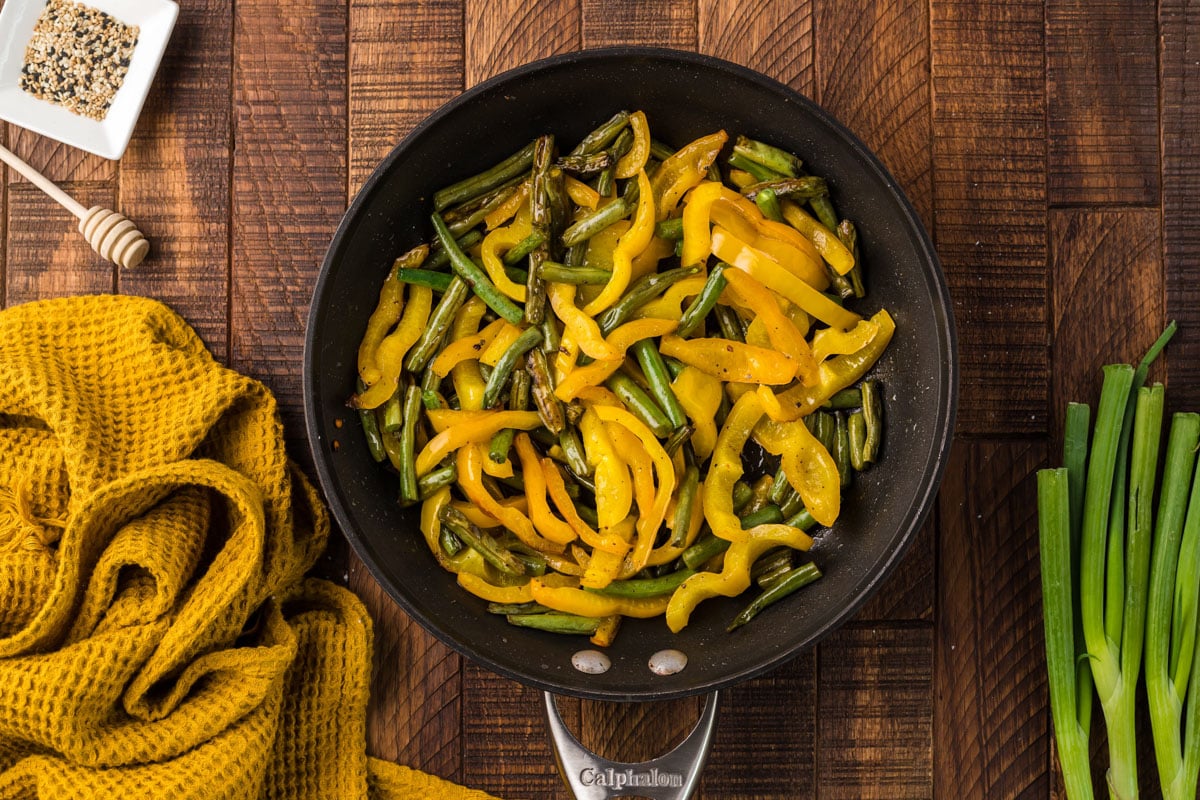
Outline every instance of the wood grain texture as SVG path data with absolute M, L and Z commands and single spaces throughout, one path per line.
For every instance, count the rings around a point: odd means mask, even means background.
M 465 86 L 470 87 L 501 72 L 547 56 L 574 51 L 580 48 L 580 0 L 465 0 L 465 45 L 464 72 Z
M 414 2 L 410 0 L 354 0 L 349 3 L 348 77 L 349 201 L 380 160 L 418 123 L 463 87 L 463 18 L 461 2 Z M 395 603 L 353 554 L 349 554 L 349 586 L 363 601 L 375 622 L 375 667 L 368 718 L 368 750 L 374 755 L 454 780 L 462 780 L 461 703 L 462 659 L 412 620 Z M 424 42 L 423 47 L 412 47 L 414 41 Z
M 274 0 L 245 0 L 236 5 L 233 89 L 235 145 L 232 215 L 231 360 L 234 367 L 264 381 L 278 396 L 285 427 L 291 436 L 302 436 L 300 369 L 307 312 L 317 269 L 346 204 L 346 14 L 340 0 L 302 0 L 290 4 L 283 16 Z
M 379 162 L 412 128 L 463 88 L 464 63 L 463 4 L 458 0 L 349 0 L 349 189 L 351 197 Z
M 1048 774 L 1049 716 L 1041 622 L 1040 575 L 1037 566 L 1035 470 L 1047 464 L 1046 446 L 1040 442 L 959 442 L 953 449 L 939 500 L 940 521 L 934 736 L 938 746 L 933 785 L 938 798 L 990 798 L 1045 797 L 1051 789 Z
M 1055 441 L 1059 440 L 1068 401 L 1088 402 L 1095 409 L 1102 381 L 1101 366 L 1115 362 L 1135 363 L 1164 328 L 1164 292 L 1157 210 L 1145 209 L 1061 209 L 1050 213 L 1050 262 L 1054 285 L 1052 309 L 1054 363 L 1052 396 L 1054 401 Z M 1158 369 L 1150 378 L 1162 378 Z
M 818 700 L 816 650 L 810 650 L 766 675 L 723 690 L 719 725 L 699 795 L 710 800 L 809 800 L 818 796 L 816 768 L 817 712 Z
M 833 0 L 815 1 L 816 99 L 865 142 L 892 172 L 930 230 L 933 223 L 932 173 L 930 136 L 929 22 L 928 3 L 917 0 L 860 0 L 850 3 Z
M 819 795 L 823 800 L 892 800 L 928 798 L 933 768 L 933 703 L 930 694 L 933 676 L 933 629 L 926 624 L 913 627 L 847 627 L 833 634 L 819 645 L 819 734 L 816 758 Z
M 811 97 L 814 84 L 813 8 L 811 2 L 782 3 L 765 0 L 742 2 L 735 0 L 697 0 L 697 49 L 701 52 L 738 63 L 766 74 Z
M 686 698 L 673 701 L 634 703 L 617 703 L 597 701 L 582 701 L 580 705 L 581 726 L 579 736 L 582 744 L 607 758 L 628 762 L 640 762 L 662 755 L 682 741 L 693 728 L 702 707 L 701 698 Z
M 119 207 L 151 241 L 151 254 L 137 269 L 118 272 L 118 289 L 123 293 L 155 297 L 168 303 L 194 327 L 214 354 L 223 360 L 228 359 L 229 321 L 229 202 L 231 141 L 229 90 L 231 78 L 232 13 L 230 4 L 221 0 L 194 2 L 179 19 L 131 143 L 121 162 Z
M 942 0 L 932 4 L 931 35 L 935 241 L 950 287 L 957 321 L 961 370 L 958 431 L 969 434 L 1034 435 L 1046 432 L 1049 382 L 1046 252 L 1045 99 L 1043 4 L 1030 0 L 1010 1 Z
M 1181 328 L 1168 353 L 1172 407 L 1200 410 L 1200 108 L 1195 92 L 1200 84 L 1200 5 L 1194 0 L 1162 0 L 1159 9 L 1162 129 L 1162 218 L 1164 259 L 1167 272 L 1167 316 L 1179 321 Z
M 620 45 L 643 45 L 695 50 L 697 42 L 697 23 L 696 0 L 582 0 L 582 45 L 589 48 Z
M 1159 155 L 1156 39 L 1158 35 L 1155 4 L 1131 0 L 1048 0 L 1046 7 L 1046 40 L 1049 161 L 1047 195 L 1051 204 L 1157 204 L 1159 197 Z

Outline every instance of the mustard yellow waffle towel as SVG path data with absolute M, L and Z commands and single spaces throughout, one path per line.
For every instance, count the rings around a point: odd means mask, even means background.
M 0 312 L 0 798 L 487 798 L 427 775 L 366 757 L 365 724 L 372 644 L 371 622 L 351 592 L 304 576 L 325 545 L 330 523 L 317 493 L 286 457 L 274 398 L 262 385 L 217 364 L 191 329 L 165 305 L 143 298 L 100 296 L 37 302 Z

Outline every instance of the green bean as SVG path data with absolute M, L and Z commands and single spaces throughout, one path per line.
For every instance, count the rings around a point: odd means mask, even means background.
M 756 193 L 769 189 L 773 191 L 777 198 L 791 198 L 807 200 L 828 195 L 828 185 L 824 178 L 813 176 L 802 176 L 798 177 L 753 184 L 744 188 L 742 194 L 754 200 Z
M 733 308 L 718 303 L 713 309 L 713 313 L 718 323 L 722 337 L 730 341 L 745 342 L 745 333 L 741 318 Z
M 655 343 L 648 338 L 635 342 L 630 348 L 634 354 L 646 378 L 650 394 L 665 414 L 673 428 L 680 429 L 687 425 L 687 416 L 672 388 L 669 374 Z
M 699 272 L 699 267 L 680 267 L 661 272 L 653 272 L 639 278 L 632 283 L 624 295 L 612 306 L 601 314 L 596 320 L 602 334 L 606 335 L 629 319 L 635 311 L 660 295 L 677 282 Z
M 681 373 L 685 369 L 686 365 L 681 362 L 677 359 L 670 357 L 664 356 L 663 359 L 666 366 L 673 380 L 678 378 Z
M 779 507 L 772 504 L 768 504 L 742 517 L 740 521 L 743 529 L 748 529 L 761 524 L 776 524 L 784 522 L 784 518 Z
M 565 410 L 562 401 L 554 394 L 554 386 L 545 352 L 536 348 L 528 352 L 526 359 L 526 369 L 531 379 L 531 393 L 535 406 L 544 425 L 555 435 L 561 434 L 566 427 Z
M 418 478 L 418 491 L 419 499 L 426 499 L 439 489 L 452 483 L 457 480 L 457 467 L 453 460 L 447 464 L 432 471 Z
M 728 540 L 720 538 L 711 533 L 707 533 L 691 546 L 684 550 L 680 557 L 685 566 L 691 569 L 698 569 L 709 560 L 726 551 L 732 543 Z
M 849 449 L 851 465 L 855 471 L 861 472 L 867 467 L 864 458 L 864 447 L 866 436 L 866 428 L 862 410 L 857 410 L 850 413 L 847 419 L 847 424 L 849 440 Z
M 553 136 L 541 136 L 536 140 L 535 153 L 532 165 L 532 180 L 530 196 L 531 230 L 544 236 L 543 242 L 529 253 L 529 269 L 526 285 L 526 299 L 523 318 L 531 325 L 539 325 L 544 318 L 547 301 L 544 284 L 540 271 L 540 265 L 551 257 L 552 232 L 551 227 L 552 217 L 550 185 L 550 172 L 553 158 L 554 140 Z
M 571 152 L 571 156 L 586 155 L 598 152 L 604 149 L 617 138 L 620 133 L 627 128 L 630 115 L 628 111 L 623 110 L 618 112 L 582 139 Z
M 639 193 L 636 183 L 630 182 L 622 197 L 594 211 L 578 220 L 564 231 L 561 238 L 564 245 L 571 246 L 587 240 L 608 227 L 632 213 L 637 203 Z
M 558 434 L 558 441 L 567 464 L 574 476 L 587 488 L 594 492 L 594 486 L 584 482 L 591 474 L 591 469 L 589 465 L 581 442 L 575 429 L 570 427 L 566 427 Z
M 601 196 L 612 197 L 615 186 L 615 178 L 616 164 L 631 148 L 635 137 L 629 128 L 624 128 L 608 150 L 612 158 L 612 164 L 601 172 L 596 182 L 596 190 Z
M 561 336 L 556 319 L 554 315 L 546 315 L 541 325 L 543 336 L 542 350 L 548 354 L 551 353 L 557 353 L 561 345 Z
M 560 156 L 554 164 L 564 171 L 585 177 L 599 173 L 615 162 L 610 151 L 600 151 L 584 155 L 574 155 Z
M 613 277 L 611 272 L 600 268 L 574 267 L 551 261 L 545 261 L 539 265 L 540 278 L 545 281 L 576 285 L 604 285 Z
M 672 592 L 690 576 L 696 574 L 694 569 L 684 568 L 659 577 L 651 578 L 641 578 L 613 581 L 603 588 L 588 590 L 595 593 L 609 596 L 627 598 L 637 598 L 658 596 Z
M 650 428 L 659 439 L 664 438 L 670 435 L 673 428 L 669 419 L 645 390 L 623 370 L 617 370 L 605 381 L 605 385 L 616 394 L 636 417 Z
M 546 234 L 540 232 L 532 232 L 506 252 L 502 259 L 504 263 L 509 266 L 514 266 L 529 255 L 534 250 L 546 241 Z
M 529 274 L 528 270 L 523 270 L 519 268 L 510 266 L 504 266 L 505 273 L 514 283 L 523 284 L 527 283 Z
M 865 438 L 863 444 L 863 459 L 865 463 L 874 463 L 877 458 L 883 435 L 882 402 L 878 384 L 875 379 L 863 380 L 860 386 L 863 400 L 862 405 L 862 412 L 865 429 Z
M 810 425 L 810 430 L 830 455 L 834 455 L 836 444 L 836 421 L 832 414 L 822 411 L 818 411 L 806 417 L 806 424 Z
M 650 158 L 656 159 L 661 162 L 674 155 L 677 151 L 668 145 L 651 137 L 649 154 Z
M 403 422 L 399 436 L 401 456 L 401 466 L 399 477 L 401 502 L 405 504 L 415 502 L 419 499 L 418 483 L 415 468 L 415 443 L 416 429 L 420 422 L 421 402 L 421 388 L 415 384 L 407 387 L 404 394 L 403 413 Z
M 821 407 L 827 409 L 846 410 L 860 408 L 862 404 L 862 395 L 860 389 L 856 387 L 851 387 L 837 392 Z
M 569 425 L 578 425 L 582 417 L 586 410 L 582 403 L 576 400 L 572 400 L 564 404 L 565 414 Z
M 750 503 L 753 498 L 754 494 L 753 488 L 748 484 L 740 480 L 735 483 L 732 493 L 733 499 L 733 508 L 735 513 L 739 513 Z
M 682 338 L 686 338 L 703 325 L 705 319 L 717 304 L 719 298 L 727 284 L 723 271 L 729 267 L 726 263 L 720 261 L 709 274 L 701 291 L 681 316 L 679 326 L 676 330 L 675 335 Z
M 423 267 L 429 268 L 425 263 L 430 256 L 431 246 L 427 243 L 423 243 L 410 249 L 394 260 L 393 265 L 393 270 L 406 269 L 414 269 Z
M 669 455 L 674 456 L 675 452 L 683 445 L 689 442 L 695 431 L 694 425 L 686 424 L 675 429 L 663 444 L 663 448 Z
M 485 171 L 440 190 L 433 195 L 434 210 L 439 212 L 453 205 L 464 203 L 480 196 L 529 170 L 533 161 L 535 142 L 531 142 L 508 158 Z
M 381 409 L 382 414 L 380 420 L 382 430 L 388 433 L 394 433 L 400 430 L 404 422 L 403 411 L 403 395 L 398 389 L 384 404 Z
M 732 167 L 748 173 L 758 182 L 768 182 L 780 180 L 786 176 L 769 169 L 736 152 L 728 158 L 728 164 Z
M 509 406 L 510 410 L 524 410 L 528 407 L 530 391 L 530 378 L 528 372 L 522 369 L 517 369 L 512 372 Z M 489 446 L 489 458 L 495 463 L 502 463 L 508 459 L 515 433 L 513 428 L 505 428 L 494 435 Z
M 807 562 L 782 576 L 768 589 L 761 594 L 744 609 L 730 624 L 726 630 L 731 631 L 749 622 L 766 607 L 784 598 L 821 577 L 821 571 L 811 562 Z
M 699 484 L 699 469 L 695 463 L 689 463 L 685 470 L 684 475 L 679 487 L 670 542 L 671 546 L 677 547 L 683 544 L 691 528 L 694 510 L 695 497 Z
M 399 269 L 394 272 L 396 280 L 406 283 L 428 287 L 440 293 L 444 293 L 448 289 L 453 276 L 446 273 L 422 269 Z
M 866 292 L 863 282 L 861 263 L 858 244 L 857 228 L 850 220 L 841 220 L 838 224 L 836 231 L 838 238 L 851 253 L 853 257 L 854 265 L 845 277 L 851 283 L 855 296 L 860 298 L 865 296 Z
M 794 567 L 794 550 L 788 547 L 779 547 L 765 554 L 753 563 L 751 567 L 751 578 L 762 588 L 769 588 L 770 583 Z
M 450 265 L 449 255 L 445 249 L 439 246 L 426 263 L 421 268 L 429 271 L 438 271 Z M 465 252 L 483 240 L 483 234 L 478 229 L 472 229 L 456 239 L 459 249 Z
M 499 484 L 512 489 L 521 494 L 525 494 L 525 486 L 522 474 L 515 471 L 513 475 L 506 477 L 497 477 L 493 479 Z
M 471 292 L 469 285 L 456 275 L 432 313 L 425 329 L 406 357 L 404 368 L 411 373 L 421 372 L 432 358 L 449 329 L 457 312 Z
M 439 533 L 439 545 L 444 552 L 450 556 L 455 556 L 460 552 L 464 546 L 462 542 L 451 530 L 448 526 L 441 526 Z
M 599 528 L 599 523 L 598 512 L 593 508 L 584 504 L 576 503 L 576 510 L 582 520 L 593 528 Z
M 656 224 L 655 235 L 660 238 L 673 241 L 677 241 L 683 239 L 683 222 L 682 217 L 664 219 Z
M 507 201 L 519 188 L 526 177 L 518 176 L 473 201 L 450 208 L 442 212 L 443 218 L 452 234 L 457 237 L 474 228 L 492 211 Z
M 780 148 L 743 136 L 738 136 L 733 149 L 734 153 L 781 175 L 794 178 L 801 174 L 803 167 L 803 162 L 794 155 Z
M 518 361 L 528 352 L 542 342 L 542 332 L 540 328 L 532 327 L 522 332 L 504 352 L 497 361 L 485 387 L 483 400 L 484 408 L 491 408 L 497 400 L 502 390 Z
M 809 206 L 822 224 L 831 231 L 835 231 L 838 227 L 838 220 L 831 201 L 827 195 L 821 195 L 809 199 Z
M 850 484 L 852 477 L 852 470 L 848 426 L 846 412 L 835 412 L 835 438 L 833 454 L 837 465 L 841 486 L 844 488 Z
M 525 568 L 525 574 L 534 577 L 539 577 L 546 574 L 548 563 L 542 555 L 530 549 L 519 546 L 519 542 L 511 544 L 511 551 L 516 558 L 521 561 Z
M 786 520 L 790 519 L 805 509 L 802 498 L 793 490 L 784 501 L 781 507 L 781 511 Z
M 500 615 L 521 614 L 537 614 L 550 612 L 553 609 L 536 602 L 531 601 L 522 603 L 504 603 L 490 602 L 487 606 L 488 613 Z
M 547 613 L 519 614 L 507 615 L 507 621 L 514 625 L 553 633 L 587 635 L 594 635 L 600 624 L 600 619 L 570 614 L 555 612 Z
M 431 217 L 438 240 L 449 254 L 452 268 L 458 277 L 467 283 L 470 287 L 492 310 L 512 324 L 516 324 L 523 319 L 525 313 L 505 295 L 498 290 L 481 268 L 457 246 L 440 215 L 435 212 Z
M 776 193 L 771 187 L 767 186 L 760 189 L 754 194 L 753 198 L 757 206 L 766 218 L 776 222 L 783 222 L 783 218 L 782 214 Z
M 442 525 L 446 527 L 468 546 L 480 553 L 484 560 L 503 574 L 519 577 L 526 574 L 525 564 L 511 552 L 503 547 L 488 533 L 478 528 L 460 511 L 450 504 L 439 509 L 438 515 Z
M 831 266 L 826 262 L 822 262 L 827 279 L 830 285 L 830 290 L 842 301 L 855 296 L 855 290 L 853 284 L 848 277 L 840 274 Z
M 803 508 L 786 519 L 784 524 L 801 529 L 807 532 L 817 525 L 816 521 L 807 509 Z
M 783 502 L 787 496 L 787 490 L 791 488 L 786 478 L 786 474 L 782 466 L 776 471 L 768 497 L 768 499 L 771 503 L 782 506 Z
M 374 409 L 358 409 L 359 420 L 366 440 L 368 449 L 373 460 L 377 462 L 383 462 L 387 456 L 376 415 Z M 358 393 L 365 391 L 364 386 L 360 380 L 358 386 Z

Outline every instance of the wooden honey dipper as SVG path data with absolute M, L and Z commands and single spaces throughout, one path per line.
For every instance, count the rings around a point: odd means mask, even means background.
M 144 260 L 150 249 L 149 242 L 129 219 L 114 211 L 96 206 L 87 209 L 40 173 L 9 150 L 0 145 L 0 158 L 79 219 L 79 230 L 99 255 L 123 268 L 134 268 Z

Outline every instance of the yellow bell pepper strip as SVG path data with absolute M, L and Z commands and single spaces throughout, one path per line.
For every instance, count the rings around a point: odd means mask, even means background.
M 604 588 L 618 577 L 625 562 L 625 554 L 602 550 L 596 550 L 586 558 L 586 567 L 580 582 L 582 586 L 592 588 Z M 628 543 L 634 533 L 635 519 L 631 515 L 610 529 L 601 529 L 604 535 Z
M 427 287 L 414 285 L 409 287 L 409 298 L 397 327 L 383 339 L 375 350 L 375 358 L 380 374 L 379 379 L 368 387 L 366 391 L 352 398 L 351 406 L 360 409 L 374 409 L 386 402 L 396 391 L 405 356 L 424 330 L 432 307 L 432 290 Z
M 627 220 L 620 220 L 598 232 L 587 240 L 587 248 L 584 261 L 584 266 L 612 271 L 613 259 L 613 253 L 621 237 L 631 228 L 631 223 Z
M 682 266 L 687 267 L 703 263 L 711 253 L 712 249 L 710 225 L 711 210 L 714 202 L 722 196 L 723 184 L 714 181 L 700 183 L 689 195 L 683 211 L 683 241 L 680 261 Z
M 491 231 L 483 240 L 480 247 L 480 258 L 489 277 L 498 289 L 513 300 L 524 303 L 526 299 L 526 286 L 513 281 L 508 277 L 500 252 L 509 250 L 530 235 L 531 227 L 527 220 L 523 224 L 519 220 L 508 226 Z
M 729 169 L 729 179 L 731 183 L 741 191 L 758 182 L 757 178 L 744 170 L 736 169 Z
M 744 539 L 734 542 L 725 553 L 723 565 L 719 573 L 702 572 L 690 577 L 671 595 L 665 611 L 666 622 L 670 630 L 677 633 L 686 626 L 695 607 L 704 600 L 716 596 L 734 597 L 749 588 L 751 577 L 750 571 L 754 562 L 767 551 L 778 546 L 785 546 L 801 550 L 809 549 L 812 539 L 800 529 L 785 525 L 763 526 L 752 529 Z
M 788 245 L 812 261 L 818 272 L 823 272 L 820 262 L 820 255 L 811 241 L 787 224 L 768 219 L 754 203 L 728 187 L 724 187 L 721 196 L 713 205 L 711 212 L 712 222 L 731 230 L 754 246 L 759 246 L 755 239 L 771 239 Z M 754 237 L 745 228 L 748 224 L 754 232 Z
M 700 338 L 684 340 L 674 336 L 664 336 L 660 342 L 660 350 L 663 355 L 675 358 L 708 374 L 725 381 L 775 385 L 789 383 L 796 374 L 797 362 L 783 353 L 738 342 L 719 338 Z
M 599 525 L 600 529 L 611 528 L 629 515 L 633 500 L 632 483 L 627 465 L 616 449 L 593 405 L 588 407 L 581 418 L 579 425 L 587 461 L 593 472 Z
M 599 647 L 607 647 L 611 646 L 620 628 L 622 618 L 619 614 L 600 618 L 600 623 L 597 627 L 596 632 L 589 637 L 589 642 Z
M 598 192 L 586 184 L 569 175 L 564 177 L 565 188 L 572 201 L 577 205 L 592 210 L 596 208 L 600 200 L 600 196 Z
M 861 318 L 856 314 L 841 307 L 803 280 L 796 280 L 795 276 L 774 260 L 755 250 L 720 226 L 714 226 L 712 233 L 713 252 L 718 258 L 747 272 L 768 288 L 814 317 L 830 326 L 846 329 L 853 327 Z
M 493 584 L 478 576 L 467 573 L 459 573 L 457 580 L 460 586 L 468 592 L 486 601 L 498 603 L 518 603 L 531 602 L 533 599 L 529 583 L 509 586 L 500 586 Z
M 535 550 L 561 553 L 565 547 L 560 543 L 549 540 L 539 535 L 529 517 L 516 508 L 505 505 L 496 500 L 482 483 L 482 462 L 488 457 L 481 445 L 472 443 L 459 449 L 457 459 L 458 483 L 468 500 L 475 504 L 485 513 L 497 519 L 522 542 Z
M 489 441 L 492 436 L 500 430 L 510 428 L 520 431 L 533 430 L 541 425 L 541 420 L 536 411 L 484 411 L 478 417 L 450 427 L 431 438 L 416 458 L 416 472 L 418 476 L 428 473 L 450 453 L 469 444 Z
M 612 331 L 605 340 L 618 356 L 610 360 L 596 361 L 591 364 L 573 369 L 560 378 L 555 390 L 556 395 L 564 402 L 568 402 L 578 396 L 579 391 L 589 386 L 597 386 L 613 374 L 623 364 L 626 350 L 635 343 L 644 339 L 662 336 L 674 330 L 677 324 L 674 320 L 652 319 L 639 319 L 623 324 Z
M 483 352 L 507 322 L 500 318 L 491 322 L 476 334 L 467 336 L 447 344 L 430 364 L 430 369 L 441 378 L 445 378 L 457 364 L 470 360 L 478 360 Z
M 865 344 L 877 334 L 878 330 L 876 323 L 871 320 L 864 320 L 849 331 L 841 331 L 831 328 L 824 328 L 817 331 L 813 334 L 812 351 L 818 362 L 822 362 L 833 356 L 851 354 L 861 349 Z
M 683 196 L 703 181 L 727 140 L 727 134 L 722 130 L 696 139 L 664 160 L 655 173 L 652 182 L 652 187 L 658 212 L 657 220 L 664 219 L 672 214 Z
M 426 543 L 440 566 L 449 572 L 459 574 L 466 572 L 481 577 L 487 574 L 487 564 L 477 550 L 465 547 L 452 557 L 443 550 L 440 543 L 441 523 L 438 515 L 440 510 L 451 502 L 451 490 L 448 485 L 440 488 L 424 501 L 421 508 L 419 525 Z
M 631 268 L 631 283 L 644 276 L 658 271 L 659 262 L 674 253 L 674 242 L 656 236 L 652 236 L 646 248 L 639 254 L 632 259 Z
M 511 478 L 514 474 L 514 469 L 510 459 L 506 458 L 503 462 L 497 462 L 489 457 L 484 459 L 482 466 L 482 470 L 486 475 L 497 478 Z
M 636 618 L 650 618 L 663 614 L 667 608 L 670 595 L 636 598 L 618 597 L 591 592 L 581 588 L 548 586 L 542 579 L 532 578 L 529 584 L 534 601 L 558 611 L 596 618 L 618 615 Z
M 703 274 L 683 279 L 673 285 L 660 297 L 643 304 L 640 308 L 634 311 L 634 316 L 640 318 L 653 318 L 679 321 L 683 315 L 684 301 L 698 295 L 704 287 L 707 279 Z
M 838 467 L 832 455 L 810 431 L 804 421 L 776 422 L 767 418 L 759 422 L 754 431 L 755 438 L 768 452 L 781 457 L 781 464 L 790 484 L 804 502 L 805 507 L 817 522 L 824 526 L 832 526 L 840 513 L 841 491 Z
M 499 359 L 522 334 L 526 328 L 522 326 L 513 325 L 507 322 L 499 330 L 478 358 L 480 362 L 489 366 L 495 366 Z
M 561 381 L 574 367 L 578 359 L 580 351 L 579 346 L 570 330 L 565 330 L 561 336 L 559 346 L 556 353 L 554 365 L 554 377 L 556 382 Z
M 577 585 L 579 579 L 584 573 L 584 567 L 577 559 L 573 559 L 564 555 L 542 552 L 541 556 L 545 559 L 548 567 L 562 577 L 568 577 L 573 579 L 572 585 Z M 557 577 L 548 573 L 544 577 Z M 576 546 L 572 545 L 572 551 Z
M 528 500 L 529 516 L 536 530 L 547 539 L 567 545 L 576 538 L 576 533 L 568 523 L 558 518 L 553 514 L 547 501 L 547 483 L 539 455 L 534 448 L 528 434 L 520 433 L 515 438 L 514 442 L 521 464 L 526 496 Z
M 807 249 L 799 248 L 793 243 L 780 240 L 765 234 L 723 197 L 712 206 L 712 221 L 758 252 L 766 255 L 778 263 L 799 279 L 819 290 L 825 290 L 830 283 L 819 254 L 805 239 L 798 239 Z M 763 224 L 771 221 L 763 217 L 759 222 Z
M 501 527 L 502 523 L 497 519 L 487 514 L 473 504 L 465 501 L 453 501 L 449 504 L 462 513 L 465 518 L 472 524 L 481 529 L 489 529 Z
M 819 369 L 819 380 L 815 386 L 797 386 L 773 396 L 774 402 L 763 403 L 769 416 L 776 421 L 792 421 L 813 412 L 837 392 L 854 384 L 871 368 L 883 353 L 895 333 L 895 323 L 886 310 L 880 310 L 869 320 L 876 325 L 876 332 L 854 353 L 837 356 L 822 363 Z
M 643 170 L 649 158 L 650 152 L 650 134 L 647 120 L 644 112 L 637 111 L 630 114 L 629 125 L 633 135 L 633 142 L 629 151 L 619 159 L 615 167 L 615 177 L 619 179 L 627 179 L 633 177 Z
M 562 476 L 552 459 L 542 458 L 542 466 L 547 490 L 552 501 L 559 512 L 582 541 L 595 551 L 607 551 L 621 557 L 628 551 L 630 543 L 609 533 L 597 533 L 580 517 L 572 499 L 568 493 Z
M 689 528 L 684 537 L 679 544 L 674 545 L 668 542 L 652 550 L 646 564 L 647 567 L 655 567 L 674 562 L 688 548 L 696 541 L 705 522 L 703 511 L 703 485 L 701 481 L 694 495 L 692 513 L 689 518 L 690 523 Z M 669 508 L 668 520 L 672 518 Z
M 693 366 L 687 365 L 671 383 L 672 389 L 690 419 L 695 430 L 691 439 L 691 443 L 697 457 L 702 461 L 710 457 L 716 442 L 718 433 L 715 416 L 721 404 L 722 390 L 721 381 Z
M 631 413 L 623 408 L 597 405 L 589 409 L 606 423 L 614 423 L 624 428 L 637 438 L 653 463 L 658 482 L 657 491 L 648 511 L 639 506 L 640 514 L 637 524 L 638 537 L 633 551 L 630 555 L 624 571 L 629 576 L 643 569 L 666 515 L 666 510 L 676 485 L 676 474 L 670 457 L 651 430 Z
M 436 409 L 428 409 L 424 412 L 435 434 L 440 433 L 453 426 L 485 419 L 493 411 L 477 410 L 466 411 L 447 408 L 438 408 Z
M 429 246 L 423 244 L 410 251 L 396 261 L 391 272 L 381 288 L 377 304 L 368 320 L 367 327 L 357 353 L 357 363 L 359 376 L 367 387 L 376 383 L 382 374 L 378 366 L 376 350 L 391 328 L 400 320 L 404 306 L 403 295 L 404 285 L 396 279 L 397 270 L 419 267 L 427 257 Z
M 655 501 L 654 463 L 637 437 L 622 425 L 611 421 L 605 427 L 614 445 L 625 459 L 632 477 L 634 502 L 641 516 L 650 513 Z
M 766 325 L 760 317 L 755 317 L 750 320 L 745 332 L 745 339 L 747 344 L 759 347 L 770 348 L 774 346 L 771 341 Z
M 792 358 L 797 363 L 797 375 L 804 384 L 810 385 L 817 380 L 817 361 L 803 335 L 782 311 L 774 294 L 747 273 L 739 269 L 725 271 L 728 289 L 753 311 L 755 321 L 761 321 L 774 348 Z
M 637 173 L 640 194 L 632 225 L 628 231 L 622 236 L 613 252 L 613 265 L 612 276 L 599 295 L 584 307 L 584 313 L 594 316 L 609 307 L 623 295 L 632 278 L 632 259 L 646 250 L 654 234 L 655 221 L 655 208 L 648 178 L 643 170 Z
M 574 303 L 576 287 L 568 284 L 551 283 L 546 286 L 548 296 L 555 313 L 565 326 L 563 342 L 566 343 L 567 333 L 571 335 L 572 342 L 578 343 L 579 348 L 590 357 L 597 360 L 611 360 L 618 356 L 605 341 L 595 320 L 588 313 L 577 308 Z
M 482 410 L 485 385 L 477 360 L 464 360 L 452 367 L 450 373 L 461 408 L 465 410 Z M 488 307 L 480 298 L 472 296 L 457 311 L 449 335 L 451 342 L 477 335 L 479 328 L 479 324 Z
M 785 220 L 813 243 L 814 247 L 824 260 L 840 275 L 845 275 L 853 268 L 855 261 L 853 253 L 848 249 L 835 233 L 831 231 L 793 202 L 785 200 L 780 203 L 782 213 Z
M 517 215 L 522 208 L 527 208 L 529 204 L 529 194 L 531 190 L 531 180 L 527 179 L 503 202 L 484 216 L 484 223 L 489 231 L 494 230 Z

